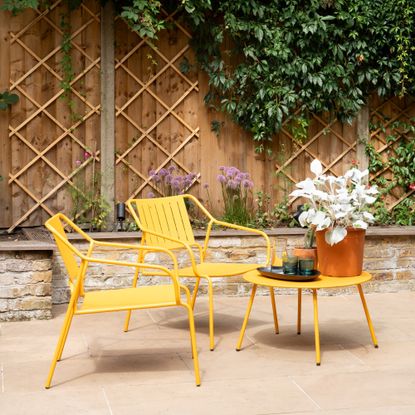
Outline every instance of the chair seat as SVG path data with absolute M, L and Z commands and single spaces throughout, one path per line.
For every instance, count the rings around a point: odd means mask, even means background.
M 261 264 L 251 264 L 229 263 L 203 263 L 197 265 L 198 272 L 202 275 L 212 277 L 227 277 L 244 274 L 245 273 L 257 269 L 257 268 L 265 265 Z M 182 277 L 194 277 L 195 275 L 192 267 L 180 268 L 178 274 Z
M 114 310 L 148 308 L 154 306 L 170 306 L 176 304 L 174 289 L 174 285 L 159 285 L 155 286 L 146 286 L 134 288 L 117 289 L 98 291 L 94 291 L 86 292 L 82 306 L 77 310 L 76 314 L 83 314 L 104 311 L 109 311 Z

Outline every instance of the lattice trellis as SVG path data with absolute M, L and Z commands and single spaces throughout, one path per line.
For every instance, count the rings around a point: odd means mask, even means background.
M 341 175 L 352 163 L 356 156 L 356 128 L 354 124 L 350 125 L 341 124 L 337 119 L 329 119 L 328 117 L 312 114 L 308 130 L 308 139 L 304 142 L 298 141 L 289 130 L 287 122 L 285 122 L 281 131 L 278 136 L 274 150 L 276 157 L 275 162 L 276 184 L 276 200 L 281 200 L 293 190 L 295 184 L 311 175 L 309 168 L 309 163 L 317 157 L 322 163 L 326 174 Z M 292 205 L 298 198 L 289 199 L 289 204 Z
M 197 115 L 199 90 L 197 72 L 183 70 L 182 65 L 194 61 L 188 42 L 191 36 L 187 29 L 180 23 L 177 11 L 170 14 L 164 12 L 167 28 L 160 33 L 156 48 L 147 40 L 130 31 L 123 19 L 116 19 L 116 37 L 119 41 L 116 46 L 116 192 L 118 200 L 147 195 L 148 189 L 160 194 L 163 192 L 151 182 L 148 173 L 151 169 L 158 170 L 174 163 L 182 173 L 199 172 L 200 168 L 198 143 L 199 131 Z M 128 33 L 121 37 L 121 33 Z
M 13 189 L 13 223 L 9 231 L 20 225 L 40 225 L 50 215 L 57 211 L 70 211 L 71 202 L 68 193 L 68 186 L 75 187 L 76 179 L 91 180 L 92 157 L 84 157 L 85 152 L 93 153 L 95 161 L 99 161 L 99 121 L 100 99 L 99 93 L 100 71 L 99 41 L 100 25 L 100 7 L 98 2 L 84 2 L 77 11 L 70 13 L 72 55 L 74 77 L 71 83 L 71 98 L 76 117 L 71 117 L 66 103 L 61 99 L 64 92 L 60 85 L 63 79 L 61 67 L 63 30 L 60 23 L 63 15 L 68 13 L 65 3 L 60 0 L 51 5 L 46 11 L 26 12 L 14 20 L 10 36 L 11 73 L 10 80 L 10 89 L 21 97 L 19 103 L 12 108 L 9 129 L 12 153 L 12 171 L 9 175 L 9 183 Z
M 401 140 L 407 139 L 407 137 L 396 121 L 409 123 L 411 118 L 415 117 L 415 100 L 409 98 L 405 99 L 393 98 L 383 101 L 378 98 L 374 97 L 370 115 L 373 128 L 370 135 L 370 142 L 380 155 L 385 164 L 390 157 L 396 156 L 395 149 Z M 408 188 L 404 188 L 400 186 L 394 186 L 385 197 L 385 202 L 389 212 L 402 201 L 410 196 L 415 194 L 415 191 Z M 389 181 L 393 178 L 393 174 L 390 168 L 387 164 L 386 167 L 380 170 L 371 176 L 371 180 L 374 181 L 382 177 Z M 397 141 L 388 141 L 387 136 L 393 136 L 397 137 Z

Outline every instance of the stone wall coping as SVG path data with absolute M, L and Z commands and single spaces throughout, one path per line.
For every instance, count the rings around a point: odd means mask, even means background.
M 57 248 L 53 241 L 49 242 L 32 240 L 28 241 L 14 241 L 0 242 L 0 252 L 9 251 L 52 251 Z M 415 236 L 415 226 L 402 227 L 394 226 L 388 227 L 370 227 L 367 231 L 367 236 Z M 139 240 L 141 236 L 141 232 L 92 232 L 88 234 L 93 238 L 99 240 Z M 283 237 L 287 235 L 303 235 L 306 231 L 301 228 L 277 228 L 275 229 L 264 230 L 266 234 L 272 237 Z M 255 236 L 257 235 L 242 231 L 229 229 L 227 230 L 214 230 L 211 234 L 212 237 L 226 237 Z M 79 241 L 83 239 L 80 235 L 73 234 L 68 235 L 70 241 Z M 195 234 L 196 238 L 203 238 L 206 232 L 202 230 L 195 230 Z
M 32 240 L 26 241 L 14 241 L 0 242 L 0 252 L 3 251 L 53 251 L 56 247 L 52 240 L 50 243 L 48 242 Z
M 380 227 L 369 227 L 367 231 L 367 236 L 415 236 L 415 226 L 384 226 Z M 93 238 L 99 240 L 124 240 L 128 239 L 137 240 L 141 237 L 141 232 L 93 232 L 88 234 Z M 284 227 L 265 230 L 266 234 L 272 237 L 275 237 L 289 235 L 302 235 L 305 233 L 305 229 L 301 228 L 291 228 Z M 210 233 L 212 237 L 227 237 L 252 236 L 256 236 L 256 235 L 248 232 L 230 229 L 225 230 L 214 230 Z M 206 235 L 204 230 L 195 230 L 194 233 L 197 238 L 202 238 Z M 82 240 L 82 237 L 76 234 L 69 234 L 69 240 Z

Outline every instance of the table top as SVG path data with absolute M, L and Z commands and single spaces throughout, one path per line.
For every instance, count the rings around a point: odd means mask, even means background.
M 321 275 L 312 281 L 306 281 L 302 282 L 298 281 L 292 281 L 280 280 L 261 276 L 261 274 L 256 270 L 245 273 L 243 277 L 245 280 L 254 284 L 264 286 L 282 288 L 306 288 L 313 289 L 328 288 L 345 287 L 360 284 L 368 281 L 372 279 L 372 275 L 367 272 L 362 272 L 362 275 L 351 277 L 333 277 Z

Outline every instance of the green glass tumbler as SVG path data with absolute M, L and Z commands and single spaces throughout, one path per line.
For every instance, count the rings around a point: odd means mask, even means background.
M 304 258 L 299 260 L 299 271 L 300 275 L 313 275 L 314 271 L 314 259 L 312 258 Z
M 298 271 L 298 258 L 297 256 L 283 255 L 282 261 L 283 265 L 283 273 L 289 275 L 297 275 Z

